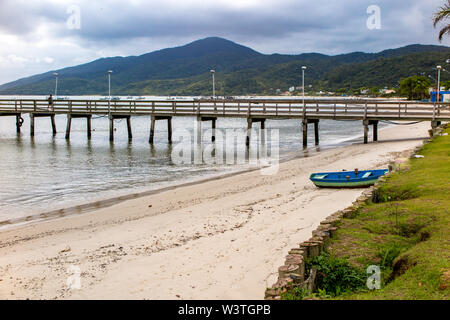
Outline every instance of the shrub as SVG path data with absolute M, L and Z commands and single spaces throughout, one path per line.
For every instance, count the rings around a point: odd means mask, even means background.
M 332 296 L 337 296 L 347 291 L 364 288 L 366 281 L 367 275 L 364 271 L 350 265 L 346 259 L 335 257 L 324 251 L 320 256 L 307 260 L 306 266 L 308 271 L 313 268 L 317 269 L 317 276 L 316 281 L 318 292 L 323 294 L 325 293 Z

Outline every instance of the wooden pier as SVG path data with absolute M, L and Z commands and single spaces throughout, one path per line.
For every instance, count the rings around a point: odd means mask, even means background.
M 308 135 L 308 124 L 314 124 L 315 145 L 319 145 L 319 123 L 321 119 L 344 120 L 362 120 L 364 143 L 368 143 L 369 126 L 373 126 L 373 140 L 378 141 L 378 121 L 430 121 L 432 127 L 436 127 L 442 121 L 450 121 L 450 103 L 438 103 L 369 99 L 308 99 L 304 101 L 300 99 L 228 99 L 128 100 L 54 100 L 53 105 L 49 105 L 47 100 L 23 99 L 0 99 L 0 116 L 16 116 L 16 130 L 19 134 L 23 121 L 22 114 L 30 114 L 30 133 L 33 137 L 35 130 L 34 117 L 49 117 L 52 125 L 53 134 L 56 134 L 55 115 L 67 114 L 66 139 L 70 139 L 72 119 L 83 118 L 87 120 L 87 138 L 91 139 L 92 116 L 108 116 L 110 124 L 110 140 L 114 141 L 114 119 L 127 119 L 128 138 L 132 140 L 131 116 L 150 116 L 150 129 L 149 142 L 153 144 L 155 123 L 158 120 L 167 120 L 168 130 L 168 142 L 172 143 L 172 117 L 179 116 L 191 116 L 197 118 L 198 137 L 201 138 L 201 124 L 205 121 L 212 121 L 212 141 L 215 140 L 216 121 L 219 117 L 246 118 L 248 130 L 246 144 L 250 142 L 250 130 L 255 122 L 260 122 L 261 129 L 265 129 L 265 121 L 269 119 L 297 119 L 302 127 L 303 147 L 307 147 Z

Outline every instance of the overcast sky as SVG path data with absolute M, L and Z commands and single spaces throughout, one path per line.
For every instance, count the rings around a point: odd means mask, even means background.
M 444 0 L 280 0 L 166 0 L 162 1 L 128 0 L 0 0 L 0 83 L 9 82 L 18 78 L 91 61 L 101 57 L 137 55 L 159 49 L 181 45 L 207 36 L 220 36 L 268 54 L 273 53 L 297 54 L 307 52 L 316 52 L 328 54 L 337 54 L 355 51 L 375 52 L 415 43 L 428 44 L 438 44 L 437 37 L 438 31 L 433 28 L 431 20 L 434 11 L 444 4 Z M 368 7 L 374 5 L 380 8 L 380 28 L 376 28 L 378 21 L 374 11 L 367 13 Z M 450 45 L 450 41 L 446 39 L 441 44 Z

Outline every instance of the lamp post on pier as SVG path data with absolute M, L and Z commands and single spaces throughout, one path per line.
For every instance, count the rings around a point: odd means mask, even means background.
M 58 81 L 58 73 L 57 74 L 56 72 L 52 74 L 55 76 L 55 100 L 57 99 L 57 95 Z
M 113 72 L 112 70 L 108 70 L 108 97 L 109 95 L 108 102 L 108 113 L 110 117 L 111 115 L 111 84 L 111 73 Z
M 305 71 L 307 68 L 306 66 L 302 66 L 302 88 L 303 102 L 304 107 L 305 105 Z
M 111 73 L 114 71 L 110 70 L 108 72 L 108 88 L 109 96 L 109 100 L 111 100 Z
M 437 102 L 440 102 L 440 72 L 442 67 L 439 64 L 437 67 L 438 74 L 437 91 Z
M 210 72 L 212 76 L 213 92 L 213 97 L 215 100 L 215 70 L 211 69 L 213 70 L 210 70 Z

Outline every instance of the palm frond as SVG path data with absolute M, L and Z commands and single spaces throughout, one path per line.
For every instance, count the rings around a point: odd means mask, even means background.
M 445 26 L 443 29 L 440 30 L 439 37 L 439 41 L 441 42 L 444 35 L 448 33 L 450 33 L 450 25 Z
M 433 21 L 434 27 L 436 27 L 438 23 L 450 16 L 450 0 L 448 0 L 448 3 L 439 9 L 439 11 L 434 14 Z

